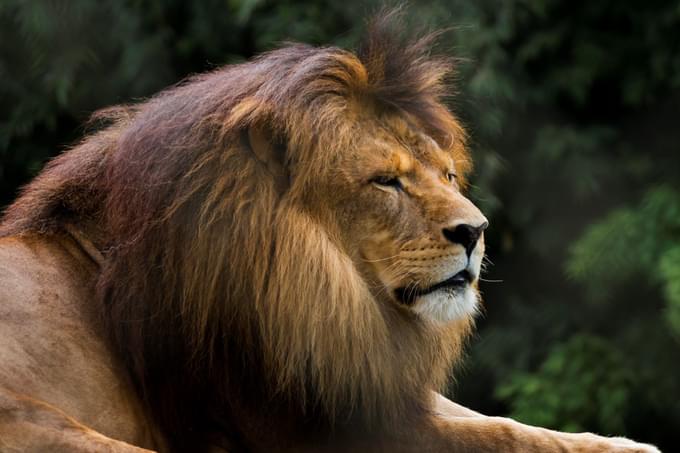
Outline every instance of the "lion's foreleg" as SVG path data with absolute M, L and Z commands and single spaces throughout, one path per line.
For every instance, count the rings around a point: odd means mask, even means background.
M 483 415 L 456 403 L 446 398 L 442 395 L 432 391 L 432 405 L 433 405 L 435 414 L 451 417 L 483 417 Z
M 490 452 L 582 452 L 659 453 L 655 447 L 643 444 L 639 444 L 624 438 L 609 438 L 587 433 L 564 433 L 522 424 L 508 418 L 496 417 L 438 417 L 429 428 L 430 432 L 422 438 L 429 451 Z
M 410 432 L 406 432 L 394 443 L 401 445 L 395 450 L 410 451 L 459 452 L 585 452 L 658 453 L 658 449 L 649 445 L 636 443 L 624 438 L 609 438 L 587 433 L 564 433 L 522 424 L 511 419 L 500 417 L 488 417 L 456 404 L 438 394 L 433 394 L 433 412 L 424 423 Z
M 90 452 L 123 453 L 151 453 L 151 450 L 135 447 L 129 444 L 109 438 L 81 424 L 58 409 L 46 403 L 0 389 L 0 452 L 62 452 L 81 453 Z

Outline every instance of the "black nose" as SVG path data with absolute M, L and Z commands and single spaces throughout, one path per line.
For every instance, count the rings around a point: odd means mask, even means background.
M 458 244 L 464 247 L 468 256 L 470 256 L 476 245 L 482 233 L 488 226 L 488 222 L 484 222 L 484 223 L 476 227 L 466 224 L 460 224 L 451 228 L 443 228 L 443 236 L 449 241 L 455 244 Z

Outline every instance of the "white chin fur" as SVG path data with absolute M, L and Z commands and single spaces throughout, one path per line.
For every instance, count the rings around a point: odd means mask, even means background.
M 412 308 L 417 313 L 423 317 L 429 319 L 442 323 L 446 323 L 473 316 L 478 312 L 478 297 L 476 292 L 469 286 L 464 289 L 455 291 L 448 289 L 441 289 L 420 297 Z

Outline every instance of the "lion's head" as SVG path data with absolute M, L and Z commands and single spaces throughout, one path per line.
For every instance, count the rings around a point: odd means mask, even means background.
M 460 130 L 450 143 L 440 144 L 415 124 L 413 118 L 401 113 L 389 113 L 371 118 L 362 118 L 353 151 L 341 156 L 323 180 L 313 182 L 319 192 L 317 211 L 327 211 L 342 238 L 343 250 L 347 252 L 377 301 L 383 304 L 392 304 L 406 316 L 415 315 L 414 322 L 448 323 L 467 317 L 475 311 L 477 303 L 476 285 L 483 253 L 482 233 L 488 223 L 476 207 L 461 194 L 466 158 L 462 151 Z
M 330 427 L 357 419 L 381 423 L 403 422 L 408 411 L 422 409 L 428 391 L 444 382 L 475 311 L 486 218 L 461 193 L 469 166 L 463 129 L 441 102 L 450 63 L 429 53 L 429 38 L 407 43 L 378 20 L 359 52 L 295 45 L 270 52 L 246 63 L 197 76 L 141 104 L 118 111 L 112 125 L 54 161 L 9 212 L 7 219 L 34 219 L 11 228 L 57 228 L 64 223 L 79 224 L 98 242 L 105 259 L 98 287 L 102 316 L 113 343 L 147 401 L 178 443 L 195 434 L 200 420 L 250 417 L 264 403 L 274 412 L 317 415 L 315 423 Z

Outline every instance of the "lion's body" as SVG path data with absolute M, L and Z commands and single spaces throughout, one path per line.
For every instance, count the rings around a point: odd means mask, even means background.
M 152 446 L 151 429 L 125 371 L 102 337 L 94 302 L 94 286 L 98 267 L 73 239 L 67 236 L 45 239 L 31 236 L 23 238 L 0 238 L 0 374 L 0 451 L 25 451 L 40 434 L 38 427 L 26 432 L 35 414 L 31 411 L 26 418 L 19 416 L 12 422 L 12 416 L 27 410 L 32 402 L 14 399 L 16 412 L 10 412 L 10 395 L 19 396 L 56 408 L 90 429 L 115 439 L 124 439 L 134 445 Z M 59 428 L 51 427 L 60 437 L 67 438 L 65 424 Z M 72 434 L 87 435 L 74 424 Z
M 469 164 L 462 127 L 441 102 L 448 62 L 430 56 L 427 39 L 409 45 L 391 36 L 380 21 L 359 55 L 336 48 L 286 47 L 243 64 L 196 77 L 136 106 L 111 110 L 99 115 L 108 125 L 50 163 L 7 211 L 0 227 L 0 360 L 13 366 L 1 370 L 0 433 L 37 421 L 46 412 L 73 432 L 101 443 L 101 436 L 166 451 L 205 451 L 214 443 L 235 451 L 374 450 L 397 451 L 543 451 L 566 445 L 608 447 L 607 441 L 543 431 L 502 419 L 486 418 L 431 396 L 443 386 L 470 330 L 478 303 L 477 286 L 487 219 L 460 193 Z M 113 451 L 126 451 L 127 445 L 112 445 Z

